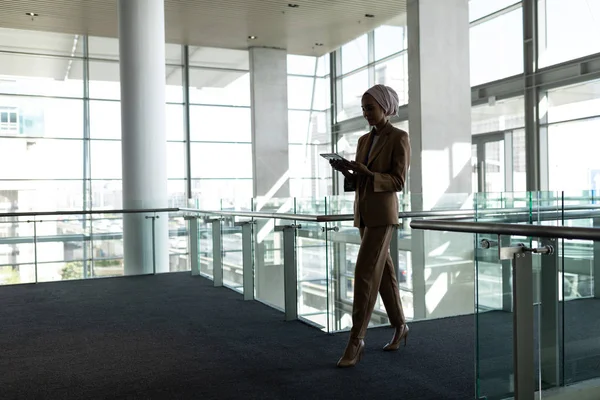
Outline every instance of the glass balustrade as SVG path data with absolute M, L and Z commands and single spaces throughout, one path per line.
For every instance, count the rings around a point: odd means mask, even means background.
M 0 285 L 129 275 L 133 273 L 158 273 L 190 270 L 192 263 L 197 263 L 198 274 L 244 294 L 244 299 L 255 299 L 284 312 L 287 319 L 299 319 L 330 333 L 351 328 L 355 262 L 360 244 L 359 230 L 353 227 L 353 194 L 319 199 L 267 198 L 225 201 L 204 213 L 197 208 L 208 202 L 198 201 L 190 211 L 125 215 L 109 211 L 91 214 L 39 216 L 3 216 L 0 220 L 0 230 L 5 234 L 0 239 Z M 514 395 L 513 268 L 511 260 L 500 258 L 499 247 L 516 247 L 521 244 L 533 248 L 550 244 L 557 250 L 553 256 L 535 254 L 531 256 L 531 293 L 533 306 L 535 387 L 542 390 L 600 377 L 600 317 L 600 285 L 596 286 L 595 274 L 600 273 L 600 245 L 592 241 L 532 238 L 514 235 L 504 236 L 414 230 L 409 226 L 412 220 L 428 218 L 527 225 L 577 227 L 600 227 L 600 207 L 594 193 L 528 192 L 524 193 L 444 194 L 432 199 L 415 194 L 399 195 L 400 212 L 410 213 L 401 220 L 391 246 L 392 256 L 397 272 L 404 311 L 409 321 L 474 315 L 476 330 L 476 372 L 478 393 L 489 400 Z M 154 246 L 141 262 L 145 266 L 136 269 L 124 265 L 123 220 L 134 217 L 143 238 Z M 389 324 L 385 309 L 379 297 L 369 325 L 375 327 Z M 286 218 L 235 216 L 240 211 L 289 214 Z M 345 216 L 324 221 L 306 220 L 307 216 Z M 483 241 L 494 246 L 482 248 Z

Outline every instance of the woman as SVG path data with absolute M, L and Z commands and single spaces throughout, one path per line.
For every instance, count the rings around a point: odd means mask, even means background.
M 396 115 L 399 101 L 397 93 L 393 89 L 383 85 L 375 85 L 362 96 L 363 115 L 373 129 L 361 137 L 358 142 L 355 161 L 331 161 L 331 166 L 345 176 L 344 187 L 345 191 L 355 191 L 354 216 L 354 226 L 360 229 L 361 243 L 356 263 L 352 320 L 353 324 L 348 344 L 342 357 L 337 363 L 338 367 L 352 367 L 359 361 L 364 350 L 364 338 L 379 291 L 390 321 L 395 330 L 392 340 L 383 347 L 385 351 L 397 350 L 404 338 L 404 346 L 409 331 L 402 308 L 396 274 L 389 251 L 392 235 L 396 233 L 398 222 L 398 202 L 396 193 L 404 189 L 410 158 L 410 145 L 407 133 L 392 126 L 389 121 L 389 116 Z

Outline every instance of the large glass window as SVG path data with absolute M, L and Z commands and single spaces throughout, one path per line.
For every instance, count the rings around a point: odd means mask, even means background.
M 506 13 L 502 13 L 489 20 L 476 24 L 470 28 L 470 53 L 471 85 L 473 86 L 519 74 L 523 72 L 523 31 L 522 8 L 517 9 Z
M 469 17 L 470 21 L 473 21 L 482 18 L 498 11 L 502 10 L 515 4 L 521 2 L 516 0 L 469 0 Z
M 388 25 L 384 25 L 374 30 L 374 44 L 375 60 L 379 60 L 399 52 L 407 48 L 407 27 L 402 25 L 398 26 Z
M 600 190 L 600 164 L 597 152 L 600 141 L 600 80 L 573 85 L 552 90 L 547 93 L 547 113 L 548 157 L 549 189 L 565 191 Z M 542 108 L 540 117 L 544 117 Z
M 600 14 L 600 0 L 540 0 L 538 9 L 539 17 L 539 36 L 540 40 L 539 53 L 539 66 L 543 67 L 563 62 L 595 53 L 600 52 L 600 32 L 599 28 Z
M 319 154 L 331 151 L 331 146 L 328 111 L 330 107 L 329 75 L 321 76 L 317 75 L 302 77 L 290 75 L 288 79 L 288 130 L 290 177 L 289 181 L 290 193 L 292 197 L 312 198 L 325 196 L 331 193 L 331 167 Z M 320 67 L 328 65 L 328 55 L 319 58 L 309 57 L 313 60 L 310 64 L 307 57 L 288 56 L 288 60 L 295 64 L 287 68 L 300 72 L 309 73 L 309 68 L 311 74 L 330 71 Z
M 383 84 L 392 87 L 398 93 L 399 99 L 399 104 L 403 105 L 408 103 L 408 69 L 407 60 L 408 58 L 406 52 L 390 60 L 380 64 L 375 64 L 375 84 Z
M 368 39 L 367 35 L 364 35 L 341 47 L 341 69 L 342 74 L 345 74 L 369 64 L 368 49 Z

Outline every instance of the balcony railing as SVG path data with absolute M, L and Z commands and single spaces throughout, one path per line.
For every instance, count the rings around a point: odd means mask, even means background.
M 232 210 L 212 210 L 199 207 L 159 209 L 0 213 L 0 283 L 6 284 L 129 275 L 123 260 L 123 215 L 142 215 L 149 235 L 158 218 L 168 220 L 169 265 L 153 265 L 156 261 L 148 257 L 148 273 L 191 270 L 192 275 L 212 279 L 215 286 L 224 286 L 240 292 L 245 300 L 258 300 L 281 311 L 286 320 L 298 319 L 327 332 L 346 330 L 351 326 L 354 264 L 360 242 L 358 231 L 352 227 L 351 198 L 329 198 L 321 200 L 277 199 Z M 463 202 L 460 208 L 414 211 L 410 201 L 401 201 L 400 223 L 391 245 L 391 254 L 399 279 L 401 297 L 407 318 L 413 321 L 475 314 L 478 330 L 477 388 L 480 396 L 489 399 L 502 399 L 517 393 L 516 380 L 523 371 L 497 361 L 502 359 L 497 355 L 489 355 L 489 349 L 499 347 L 490 342 L 497 331 L 507 330 L 512 341 L 512 318 L 504 319 L 504 315 L 514 316 L 519 294 L 510 260 L 502 258 L 498 248 L 516 248 L 533 260 L 532 285 L 528 285 L 538 325 L 545 333 L 540 343 L 551 350 L 538 353 L 537 366 L 544 375 L 533 375 L 537 380 L 534 389 L 543 389 L 570 384 L 600 376 L 600 368 L 580 368 L 600 359 L 600 348 L 592 346 L 586 353 L 570 353 L 566 347 L 569 337 L 562 337 L 563 342 L 551 342 L 552 334 L 570 329 L 551 321 L 566 303 L 576 305 L 578 300 L 593 301 L 600 296 L 600 286 L 594 278 L 600 271 L 600 248 L 595 236 L 586 236 L 576 227 L 600 227 L 600 206 L 593 197 L 543 193 L 528 193 L 523 195 L 478 196 L 470 203 Z M 369 326 L 388 325 L 384 307 L 379 298 Z M 548 243 L 554 247 L 553 255 L 529 254 L 527 249 L 544 248 Z M 446 230 L 421 230 L 419 224 L 431 221 Z M 550 356 L 558 348 L 560 364 Z M 518 328 L 529 332 L 530 325 L 521 323 Z M 509 343 L 506 357 L 516 348 Z M 154 246 L 165 246 L 163 238 Z M 588 234 L 593 235 L 596 229 L 587 229 Z

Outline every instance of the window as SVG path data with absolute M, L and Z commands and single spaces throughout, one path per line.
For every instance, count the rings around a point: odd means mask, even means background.
M 471 85 L 474 86 L 519 74 L 523 72 L 523 32 L 522 8 L 497 16 L 488 21 L 470 27 L 470 53 Z
M 341 63 L 342 75 L 355 70 L 368 64 L 369 60 L 368 57 L 368 42 L 367 35 L 364 35 L 341 47 Z
M 538 7 L 539 19 L 539 36 L 540 40 L 539 53 L 539 66 L 543 67 L 563 62 L 595 53 L 600 52 L 600 31 L 599 27 L 600 13 L 600 0 L 541 0 Z

